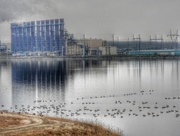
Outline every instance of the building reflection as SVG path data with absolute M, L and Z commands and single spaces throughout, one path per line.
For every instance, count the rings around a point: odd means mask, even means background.
M 70 83 L 70 79 L 74 79 L 73 78 L 78 72 L 82 73 L 83 72 L 88 72 L 92 68 L 98 67 L 102 65 L 102 61 L 92 60 L 93 61 L 79 60 L 68 61 L 46 60 L 32 60 L 28 61 L 22 60 L 18 60 L 16 61 L 12 61 L 12 73 L 13 95 L 13 102 L 15 105 L 19 105 L 30 104 L 35 100 L 57 100 L 60 102 L 64 102 L 66 98 L 66 89 L 67 87 Z
M 144 89 L 165 90 L 179 90 L 179 64 L 180 64 L 178 60 L 168 61 L 151 60 L 151 61 L 138 60 L 134 61 L 120 61 L 122 62 L 114 61 L 86 60 L 70 60 L 66 61 L 50 60 L 22 60 L 4 61 L 0 61 L 0 104 L 3 104 L 11 106 L 11 102 L 14 105 L 24 105 L 28 104 L 32 105 L 35 100 L 55 100 L 58 102 L 65 102 L 73 97 L 84 93 L 85 95 L 87 91 L 92 92 L 98 92 L 99 90 L 103 90 L 103 92 L 110 90 L 140 90 Z
M 66 73 L 67 73 L 66 69 L 66 65 L 64 61 L 59 62 L 53 61 L 13 61 L 12 64 L 12 71 L 13 91 L 13 99 L 14 103 L 19 104 L 23 103 L 25 101 L 28 103 L 32 102 L 32 100 L 38 100 L 47 99 L 51 100 L 52 99 L 56 99 L 53 97 L 57 97 L 60 101 L 63 101 L 65 96 L 65 87 Z
M 176 90 L 174 91 L 178 94 L 175 95 L 179 95 L 179 90 L 178 92 L 179 88 L 179 82 L 180 84 L 179 79 L 180 74 L 179 71 L 180 64 L 179 60 L 176 60 L 172 62 L 171 77 L 172 81 L 171 79 L 172 84 L 171 82 L 172 90 Z
M 2 105 L 4 105 L 4 109 L 5 108 L 10 107 L 12 103 L 12 80 L 11 76 L 12 78 L 11 73 L 11 62 L 9 61 L 0 61 L 0 109 L 3 108 Z

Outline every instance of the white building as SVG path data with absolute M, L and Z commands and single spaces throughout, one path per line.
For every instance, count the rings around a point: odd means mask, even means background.
M 117 55 L 117 47 L 115 46 L 101 46 L 103 47 L 99 47 L 100 52 L 101 50 L 101 55 L 105 56 L 106 55 Z

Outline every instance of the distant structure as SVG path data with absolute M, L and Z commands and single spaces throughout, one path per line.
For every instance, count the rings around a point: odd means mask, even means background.
M 117 55 L 118 54 L 117 47 L 115 46 L 101 46 L 102 47 L 99 47 L 100 52 L 100 56 L 103 55 L 101 56 L 106 56 Z
M 112 35 L 113 41 L 113 47 L 114 45 L 115 35 L 114 34 Z
M 158 48 L 157 46 L 157 49 L 163 49 L 163 36 L 160 37 L 162 38 L 157 38 L 157 34 L 155 37 L 156 38 L 152 38 L 150 35 L 150 41 L 151 43 L 155 42 L 158 47 L 159 44 L 157 43 L 161 42 L 161 46 Z
M 140 44 L 141 40 L 141 37 L 139 33 L 138 37 L 135 37 L 133 34 L 133 39 L 134 41 L 138 41 L 138 49 L 140 53 L 141 47 L 141 42 Z
M 52 20 L 47 20 L 35 21 L 27 22 L 15 23 L 11 23 L 11 36 L 12 52 L 55 52 L 60 54 L 58 55 L 63 55 L 65 48 L 64 28 L 64 19 L 54 19 Z
M 176 33 L 172 34 L 172 31 L 170 29 L 170 34 L 168 35 L 167 36 L 171 38 L 172 42 L 174 41 L 176 45 L 176 49 L 178 49 L 178 38 L 179 36 L 178 31 L 177 29 Z
M 81 48 L 77 43 L 78 42 L 74 39 L 74 35 L 73 34 L 69 34 L 67 31 L 66 35 L 67 33 L 66 40 L 66 56 L 81 56 L 82 53 Z
M 84 55 L 93 56 L 99 55 L 99 49 L 98 48 L 102 46 L 103 46 L 103 40 L 101 39 L 91 39 L 93 38 L 87 39 L 86 37 L 82 37 L 84 38 L 82 39 L 77 40 L 78 45 L 81 46 L 81 47 L 83 51 L 83 53 Z
M 8 49 L 7 44 L 5 44 L 0 41 L 0 53 L 5 52 L 3 53 L 7 52 Z

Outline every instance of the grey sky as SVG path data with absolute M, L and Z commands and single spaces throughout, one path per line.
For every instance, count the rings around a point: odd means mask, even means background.
M 155 34 L 160 35 L 166 36 L 171 28 L 175 33 L 176 29 L 180 29 L 180 19 L 179 15 L 180 11 L 180 0 L 0 0 L 0 39 L 3 41 L 10 41 L 10 23 L 16 21 L 26 21 L 46 19 L 63 18 L 65 19 L 65 26 L 68 31 L 78 36 L 82 37 L 82 34 L 85 34 L 90 37 L 94 37 L 98 38 L 100 37 L 104 38 L 106 37 L 111 38 L 113 33 L 114 34 L 122 39 L 132 38 L 132 34 L 141 34 L 143 39 L 148 39 L 149 35 L 155 36 Z

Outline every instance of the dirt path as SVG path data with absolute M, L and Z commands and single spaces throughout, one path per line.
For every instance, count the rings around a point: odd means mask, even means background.
M 77 121 L 73 121 L 65 119 L 56 118 L 48 117 L 44 117 L 26 114 L 25 114 L 7 113 L 9 112 L 3 113 L 1 111 L 0 118 L 3 119 L 4 117 L 4 122 L 1 124 L 5 124 L 4 126 L 0 125 L 0 136 L 32 136 L 30 135 L 37 136 L 44 136 L 48 135 L 53 136 L 59 135 L 74 136 L 82 136 L 87 135 L 91 136 L 95 135 L 100 136 L 118 136 L 120 135 L 116 133 L 105 129 L 100 126 L 86 123 L 82 123 Z M 11 125 L 14 123 L 16 125 Z M 7 120 L 10 119 L 10 121 Z M 99 134 L 96 133 L 99 132 Z
M 16 126 L 11 126 L 3 128 L 0 128 L 0 135 L 4 135 L 10 133 L 16 133 L 22 131 L 34 129 L 44 128 L 59 126 L 60 124 L 60 122 L 59 121 L 47 119 L 39 116 L 30 115 L 22 114 L 2 113 L 4 114 L 0 114 L 0 117 L 17 117 L 22 119 L 20 124 Z

